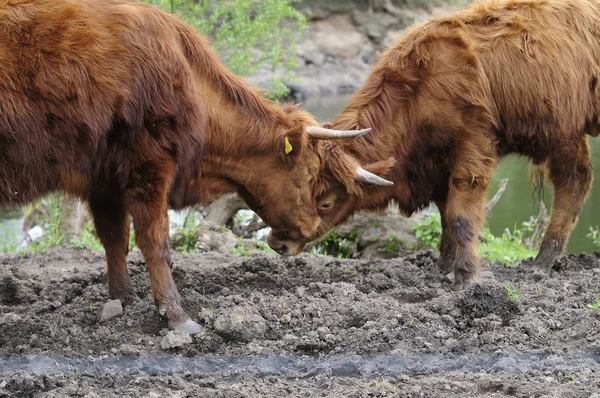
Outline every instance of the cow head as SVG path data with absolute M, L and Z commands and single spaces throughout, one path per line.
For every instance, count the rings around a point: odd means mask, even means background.
M 301 198 L 298 204 L 289 207 L 290 213 L 278 221 L 272 220 L 265 220 L 272 228 L 267 240 L 270 247 L 282 255 L 295 255 L 301 252 L 306 244 L 321 239 L 331 228 L 347 219 L 355 210 L 357 203 L 369 189 L 392 186 L 394 184 L 378 176 L 387 173 L 394 163 L 393 158 L 387 161 L 375 163 L 364 168 L 360 166 L 357 160 L 344 152 L 340 146 L 330 140 L 345 138 L 353 138 L 368 133 L 370 129 L 346 131 L 340 131 L 312 126 L 308 126 L 304 129 L 306 142 L 303 143 L 294 136 L 294 142 L 304 149 L 298 156 L 297 184 L 292 186 L 280 185 L 284 189 L 289 189 L 292 194 L 290 200 Z M 368 194 L 377 194 L 377 190 Z M 278 203 L 286 203 L 280 199 Z M 301 191 L 300 195 L 294 193 Z

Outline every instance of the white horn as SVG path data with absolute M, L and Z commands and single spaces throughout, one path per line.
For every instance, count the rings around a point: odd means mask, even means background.
M 355 175 L 356 180 L 362 182 L 374 185 L 383 186 L 391 186 L 395 184 L 391 181 L 389 181 L 378 176 L 360 167 L 356 171 L 356 177 Z
M 307 134 L 312 138 L 321 139 L 334 139 L 353 138 L 361 136 L 371 131 L 371 128 L 364 129 L 360 130 L 336 130 L 328 129 L 320 127 L 312 126 L 308 126 L 306 129 Z

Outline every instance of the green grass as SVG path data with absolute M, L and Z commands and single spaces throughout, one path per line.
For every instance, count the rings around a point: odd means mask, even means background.
M 588 305 L 589 308 L 594 311 L 600 311 L 600 297 L 593 302 L 593 303 Z
M 395 235 L 391 235 L 385 241 L 386 245 L 384 248 L 385 252 L 395 253 L 399 252 L 403 244 L 403 241 Z
M 508 266 L 516 266 L 517 263 L 522 260 L 536 255 L 536 251 L 527 249 L 518 239 L 510 239 L 505 236 L 497 237 L 491 235 L 491 234 L 486 236 L 486 241 L 479 244 L 477 250 L 479 255 L 492 263 L 498 260 Z
M 229 253 L 235 256 L 239 256 L 243 257 L 252 255 L 253 253 L 262 252 L 270 252 L 275 253 L 268 245 L 262 242 L 257 242 L 256 247 L 254 248 L 247 248 L 244 244 L 241 238 L 240 238 L 235 246 L 229 250 Z
M 91 222 L 88 222 L 76 238 L 72 239 L 71 243 L 73 247 L 79 250 L 84 249 L 89 249 L 93 250 L 102 251 L 103 247 L 101 243 L 95 235 L 93 226 Z
M 62 201 L 63 195 L 57 194 L 52 194 L 41 200 L 43 200 L 46 204 L 48 209 L 48 216 L 45 222 L 44 231 L 44 235 L 39 239 L 24 247 L 23 251 L 26 252 L 45 253 L 51 248 L 64 244 L 66 240 L 66 236 L 62 231 L 60 226 L 63 218 L 62 209 Z
M 509 285 L 504 286 L 504 287 L 507 293 L 508 297 L 513 298 L 520 298 L 523 292 L 521 289 L 518 289 L 510 285 Z

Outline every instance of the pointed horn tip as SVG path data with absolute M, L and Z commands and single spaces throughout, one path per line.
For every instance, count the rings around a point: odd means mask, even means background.
M 366 183 L 375 185 L 380 186 L 391 186 L 395 184 L 391 181 L 387 180 L 360 167 L 356 171 L 356 173 L 358 180 Z

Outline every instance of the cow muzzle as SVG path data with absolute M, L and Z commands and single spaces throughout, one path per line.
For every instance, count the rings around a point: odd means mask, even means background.
M 268 245 L 276 252 L 283 256 L 293 256 L 301 253 L 304 248 L 304 244 L 299 242 L 295 242 L 287 240 L 285 241 L 281 241 L 274 237 L 273 234 L 269 234 L 267 241 Z

